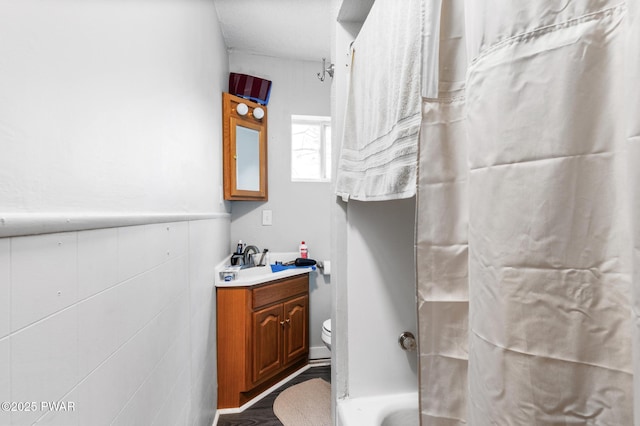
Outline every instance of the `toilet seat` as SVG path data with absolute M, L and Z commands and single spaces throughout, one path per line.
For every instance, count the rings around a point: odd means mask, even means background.
M 330 319 L 323 321 L 323 331 L 325 331 L 329 333 L 330 335 L 331 331 L 331 319 Z
M 331 350 L 331 319 L 330 319 L 323 321 L 322 330 L 322 340 L 329 350 Z

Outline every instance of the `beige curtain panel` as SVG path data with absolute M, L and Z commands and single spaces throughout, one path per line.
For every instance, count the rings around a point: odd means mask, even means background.
M 640 425 L 640 91 L 640 37 L 639 0 L 462 0 L 406 2 L 417 10 L 409 14 L 396 0 L 376 0 L 367 23 L 356 40 L 351 93 L 366 92 L 378 95 L 361 106 L 351 101 L 348 111 L 338 194 L 367 201 L 412 196 L 415 184 L 417 199 L 416 251 L 419 334 L 419 374 L 421 425 L 425 426 Z M 398 135 L 397 118 L 414 116 L 416 93 L 422 101 L 416 151 L 401 137 L 378 148 L 359 136 Z M 382 78 L 371 65 L 387 57 L 394 58 L 394 65 L 384 68 Z M 393 52 L 405 52 L 409 66 L 402 70 Z M 387 80 L 408 82 L 390 95 Z M 387 34 L 395 40 L 366 40 L 367 34 Z M 374 28 L 383 24 L 392 29 L 411 28 L 411 33 Z M 366 125 L 389 124 L 372 132 Z
M 421 425 L 640 425 L 640 354 L 634 351 L 638 341 L 638 290 L 640 202 L 640 137 L 640 42 L 637 2 L 453 0 L 442 5 L 439 51 L 439 94 L 437 99 L 424 99 L 419 158 L 417 252 L 420 346 Z M 463 90 L 450 90 L 451 82 L 464 81 Z

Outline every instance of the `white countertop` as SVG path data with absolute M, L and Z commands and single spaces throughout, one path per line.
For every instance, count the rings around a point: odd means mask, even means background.
M 296 252 L 290 253 L 269 253 L 269 261 L 266 267 L 255 267 L 238 270 L 238 276 L 235 280 L 229 281 L 225 281 L 220 278 L 219 272 L 224 270 L 229 264 L 229 257 L 216 268 L 215 287 L 245 287 L 265 283 L 271 281 L 312 272 L 312 268 L 307 267 L 303 267 L 288 269 L 276 272 L 272 272 L 270 264 L 277 262 L 275 261 L 287 262 L 293 260 L 298 257 Z

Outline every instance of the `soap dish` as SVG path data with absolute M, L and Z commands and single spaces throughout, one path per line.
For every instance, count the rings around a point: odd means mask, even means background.
M 240 270 L 240 266 L 227 266 L 224 270 L 219 272 L 219 276 L 220 280 L 227 282 L 232 281 L 237 279 L 239 270 Z

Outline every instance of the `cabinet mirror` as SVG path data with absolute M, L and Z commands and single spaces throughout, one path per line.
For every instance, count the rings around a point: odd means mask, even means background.
M 223 162 L 224 196 L 225 200 L 267 200 L 267 107 L 257 103 L 223 92 Z

